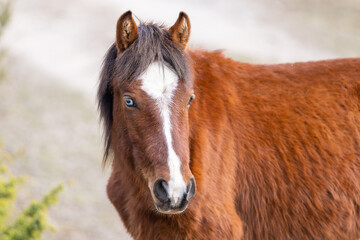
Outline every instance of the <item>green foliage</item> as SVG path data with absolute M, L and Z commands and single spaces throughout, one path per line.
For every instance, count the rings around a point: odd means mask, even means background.
M 0 0 L 0 36 L 2 35 L 5 28 L 9 21 L 10 17 L 10 1 L 6 1 Z M 2 49 L 0 49 L 0 81 L 4 78 L 5 74 L 4 73 L 4 68 L 2 59 L 4 55 L 4 50 Z
M 13 176 L 12 175 L 9 170 L 4 164 L 5 159 L 6 160 L 11 160 L 12 156 L 6 152 L 0 147 L 0 232 L 2 231 L 4 226 L 5 220 L 8 214 L 8 212 L 14 200 L 16 193 L 16 188 L 17 184 L 21 182 L 21 178 L 17 178 Z
M 0 240 L 34 240 L 41 239 L 42 232 L 45 230 L 50 230 L 54 229 L 47 223 L 47 211 L 50 205 L 54 204 L 57 200 L 57 196 L 64 186 L 61 185 L 57 186 L 47 194 L 45 196 L 41 201 L 34 201 L 23 211 L 14 223 L 10 224 L 6 224 L 9 213 L 15 200 L 18 185 L 24 181 L 24 178 L 14 176 L 5 165 L 5 161 L 11 160 L 12 156 L 3 150 L 0 145 Z
M 4 29 L 8 22 L 10 18 L 10 1 L 5 1 L 7 2 L 0 2 L 0 35 L 2 34 Z
M 33 240 L 40 239 L 43 231 L 47 229 L 54 229 L 46 222 L 46 213 L 49 206 L 57 201 L 57 197 L 58 193 L 62 190 L 62 186 L 60 184 L 59 186 L 50 191 L 40 202 L 36 202 L 31 203 L 29 207 L 24 211 L 14 224 L 4 229 L 3 240 Z

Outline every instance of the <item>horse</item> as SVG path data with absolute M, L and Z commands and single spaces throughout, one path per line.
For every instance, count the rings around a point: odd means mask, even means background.
M 199 239 L 289 240 L 332 239 L 360 239 L 360 58 L 354 58 L 271 65 L 241 63 L 226 57 L 220 52 L 187 48 L 191 29 L 190 20 L 186 13 L 181 12 L 175 24 L 169 28 L 159 24 L 141 22 L 138 27 L 132 16 L 132 11 L 127 11 L 119 18 L 116 27 L 116 39 L 106 54 L 101 72 L 98 93 L 98 105 L 104 129 L 105 146 L 104 164 L 111 162 L 112 170 L 107 186 L 107 195 L 119 214 L 127 230 L 134 239 L 168 240 Z

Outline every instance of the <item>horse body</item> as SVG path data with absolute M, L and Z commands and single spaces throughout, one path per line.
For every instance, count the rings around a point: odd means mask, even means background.
M 360 59 L 349 59 L 302 63 L 274 65 L 253 65 L 238 63 L 224 57 L 217 53 L 195 51 L 190 53 L 194 71 L 195 91 L 198 97 L 190 112 L 192 171 L 197 181 L 199 198 L 207 205 L 207 200 L 218 204 L 219 213 L 225 207 L 221 204 L 228 203 L 232 211 L 236 211 L 242 221 L 244 232 L 244 239 L 358 239 L 360 235 L 360 165 L 359 126 L 360 116 L 359 109 Z
M 189 167 L 196 181 L 197 193 L 183 212 L 179 214 L 164 214 L 154 205 L 158 200 L 152 193 L 152 186 L 143 173 L 144 169 L 137 166 L 139 162 L 134 141 L 129 134 L 129 130 L 111 121 L 110 146 L 114 156 L 112 173 L 107 188 L 109 198 L 117 210 L 130 234 L 136 239 L 242 239 L 246 240 L 324 239 L 360 239 L 360 114 L 359 110 L 360 84 L 360 59 L 346 59 L 301 63 L 273 65 L 255 65 L 240 63 L 224 57 L 221 53 L 196 50 L 187 50 L 193 91 L 197 96 L 188 112 L 188 140 L 190 160 Z M 114 92 L 107 103 L 108 92 L 103 90 L 100 95 L 102 102 L 111 105 L 111 116 L 119 116 L 125 111 L 119 101 L 121 93 Z M 181 138 L 187 138 L 173 133 L 175 143 L 179 143 Z M 174 98 L 179 97 L 186 90 L 175 93 Z M 115 48 L 107 54 L 116 57 Z M 178 115 L 184 110 L 179 109 L 173 114 Z M 115 78 L 105 77 L 110 82 Z M 105 105 L 102 115 L 108 110 Z M 176 125 L 174 132 L 182 126 Z M 153 134 L 157 133 L 155 124 Z

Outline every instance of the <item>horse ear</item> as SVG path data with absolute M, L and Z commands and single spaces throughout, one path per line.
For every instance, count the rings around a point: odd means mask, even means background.
M 122 53 L 124 51 L 137 39 L 138 35 L 138 29 L 136 24 L 132 16 L 132 12 L 131 11 L 127 11 L 120 17 L 117 23 L 116 38 L 116 44 L 118 51 L 118 53 Z
M 172 36 L 172 40 L 179 46 L 183 49 L 185 49 L 189 39 L 191 27 L 189 18 L 187 14 L 183 12 L 180 12 L 179 16 L 176 22 L 169 30 Z

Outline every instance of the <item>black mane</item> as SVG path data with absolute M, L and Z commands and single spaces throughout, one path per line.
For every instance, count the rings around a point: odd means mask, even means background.
M 104 162 L 105 164 L 111 150 L 111 129 L 113 121 L 112 110 L 113 112 L 113 102 L 112 81 L 122 82 L 125 81 L 132 81 L 138 78 L 148 67 L 154 61 L 159 61 L 174 71 L 178 75 L 179 79 L 186 81 L 190 78 L 189 67 L 187 61 L 188 57 L 185 52 L 180 49 L 171 39 L 170 33 L 162 26 L 154 24 L 142 24 L 138 28 L 138 37 L 131 46 L 127 49 L 118 57 L 117 49 L 115 43 L 108 50 L 103 63 L 97 95 L 98 101 L 98 107 L 100 111 L 100 118 L 103 124 L 104 130 L 105 145 Z

